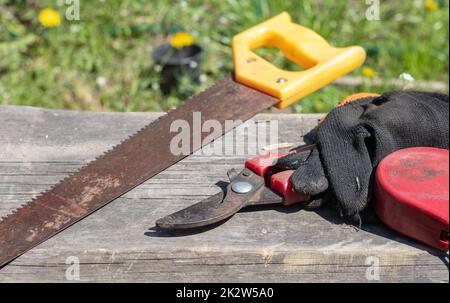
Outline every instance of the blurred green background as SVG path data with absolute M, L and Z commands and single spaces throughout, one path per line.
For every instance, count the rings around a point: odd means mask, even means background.
M 230 42 L 233 35 L 282 11 L 288 11 L 295 21 L 316 31 L 337 47 L 358 44 L 365 47 L 369 55 L 364 67 L 354 71 L 351 75 L 365 78 L 364 82 L 356 86 L 344 86 L 331 85 L 307 97 L 293 109 L 298 112 L 328 112 L 343 96 L 362 90 L 379 92 L 395 88 L 387 80 L 398 79 L 400 74 L 407 73 L 417 80 L 430 80 L 448 83 L 449 39 L 449 13 L 447 0 L 380 1 L 380 21 L 368 21 L 365 14 L 368 7 L 365 0 L 338 1 L 334 0 L 217 0 L 210 1 L 116 0 L 80 1 L 80 21 L 69 21 L 64 18 L 67 7 L 65 0 L 28 1 L 22 0 L 0 0 L 0 104 L 30 105 L 51 108 L 103 111 L 165 111 L 178 105 L 186 98 L 204 89 L 232 70 Z M 152 50 L 166 40 L 171 33 L 178 29 L 189 31 L 195 38 L 196 42 L 205 48 L 206 56 L 202 69 L 201 82 L 193 85 L 186 80 L 169 96 L 162 95 L 159 84 L 160 80 L 159 69 L 154 67 L 151 57 Z M 44 27 L 38 20 L 39 12 L 46 7 L 57 11 L 61 17 L 61 25 L 50 28 Z M 284 57 L 277 52 L 263 51 L 264 56 L 282 66 L 287 66 Z M 375 87 L 370 84 L 373 76 L 386 82 Z

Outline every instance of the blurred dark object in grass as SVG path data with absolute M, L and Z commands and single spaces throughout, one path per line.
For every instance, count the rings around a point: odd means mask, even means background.
M 366 52 L 368 57 L 378 57 L 379 53 L 380 53 L 379 47 L 375 45 L 367 45 L 363 44 L 363 46 Z
M 201 46 L 194 44 L 180 48 L 173 48 L 170 44 L 166 43 L 157 48 L 153 53 L 153 59 L 156 65 L 160 66 L 161 80 L 160 87 L 162 92 L 167 95 L 171 94 L 178 86 L 182 78 L 187 76 L 193 83 L 198 83 L 200 74 L 200 67 L 203 57 L 203 50 Z

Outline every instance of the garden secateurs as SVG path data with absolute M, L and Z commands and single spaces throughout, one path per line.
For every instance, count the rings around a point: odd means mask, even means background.
M 222 221 L 232 216 L 243 208 L 248 206 L 281 203 L 285 205 L 291 205 L 300 202 L 309 202 L 311 197 L 293 191 L 292 183 L 290 178 L 294 170 L 289 170 L 278 172 L 272 172 L 271 168 L 278 158 L 291 153 L 302 153 L 306 159 L 315 145 L 306 145 L 289 152 L 269 152 L 263 155 L 252 158 L 245 162 L 245 168 L 239 173 L 233 170 L 228 171 L 228 175 L 230 182 L 225 191 L 212 196 L 202 201 L 177 212 L 160 219 L 156 223 L 157 227 L 165 229 L 183 229 L 206 226 Z
M 374 196 L 376 213 L 382 222 L 399 233 L 446 252 L 449 245 L 449 155 L 448 150 L 423 147 L 416 147 L 396 151 L 382 160 L 376 171 Z M 250 159 L 245 162 L 245 167 L 239 174 L 233 170 L 228 173 L 230 181 L 224 192 L 219 193 L 189 207 L 157 220 L 156 226 L 163 229 L 176 230 L 207 226 L 224 220 L 232 216 L 243 208 L 248 206 L 281 203 L 288 206 L 297 203 L 309 203 L 311 197 L 293 191 L 291 176 L 294 170 L 272 171 L 272 167 L 279 158 L 292 153 L 301 153 L 306 160 L 315 144 L 303 146 L 288 152 L 271 152 Z

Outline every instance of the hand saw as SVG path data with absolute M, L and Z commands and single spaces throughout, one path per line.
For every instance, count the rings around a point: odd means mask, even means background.
M 9 215 L 0 222 L 0 267 L 102 207 L 187 156 L 186 154 L 175 154 L 171 152 L 170 143 L 176 134 L 171 131 L 172 122 L 179 120 L 187 121 L 192 129 L 194 125 L 193 113 L 201 113 L 201 121 L 212 120 L 219 121 L 222 127 L 222 134 L 201 133 L 200 143 L 191 146 L 190 154 L 238 125 L 224 122 L 228 120 L 245 121 L 272 105 L 282 109 L 361 65 L 365 59 L 365 51 L 360 47 L 335 48 L 331 46 L 318 34 L 302 26 L 292 23 L 290 16 L 285 12 L 233 37 L 232 47 L 235 72 L 234 76 L 229 76 L 144 128 L 63 180 L 48 191 L 41 194 Z M 252 51 L 267 46 L 279 48 L 287 58 L 306 69 L 298 72 L 286 71 L 277 68 Z

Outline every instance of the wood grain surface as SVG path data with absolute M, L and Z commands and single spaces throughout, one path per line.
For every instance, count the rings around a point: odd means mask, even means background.
M 231 168 L 241 169 L 248 155 L 207 155 L 198 151 L 63 232 L 28 252 L 0 270 L 0 282 L 281 282 L 448 282 L 448 256 L 399 235 L 380 224 L 366 224 L 361 231 L 346 225 L 336 213 L 327 209 L 311 212 L 303 210 L 299 205 L 288 207 L 278 205 L 247 209 L 213 228 L 187 232 L 162 232 L 154 229 L 155 220 L 218 192 L 220 183 L 227 180 L 226 171 Z M 48 110 L 28 107 L 0 106 L 0 216 L 4 216 L 104 152 L 163 113 L 97 113 Z M 318 123 L 319 115 L 277 114 L 261 114 L 226 136 L 238 145 L 248 143 L 248 139 L 256 135 L 250 126 L 248 133 L 238 131 L 252 123 L 278 122 L 279 143 L 302 143 L 302 136 Z M 79 281 L 70 279 L 71 260 L 79 260 Z

